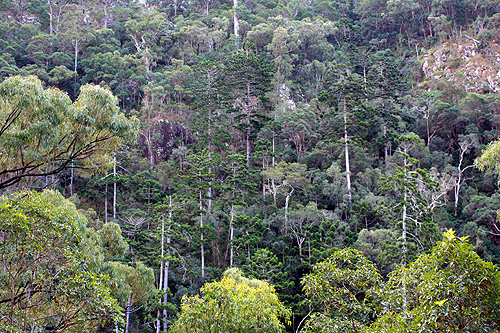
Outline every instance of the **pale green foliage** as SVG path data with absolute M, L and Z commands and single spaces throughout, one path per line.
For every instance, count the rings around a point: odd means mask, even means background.
M 430 253 L 419 256 L 413 263 L 400 267 L 390 274 L 387 282 L 383 283 L 375 267 L 360 252 L 350 249 L 339 250 L 332 257 L 316 266 L 313 272 L 303 279 L 304 287 L 308 301 L 319 309 L 308 321 L 302 331 L 307 332 L 405 332 L 490 332 L 500 329 L 500 271 L 497 266 L 483 260 L 473 251 L 473 246 L 466 242 L 466 237 L 457 238 L 453 230 L 444 233 L 444 239 L 435 246 Z
M 110 222 L 105 224 L 98 232 L 100 239 L 102 243 L 102 247 L 104 248 L 106 257 L 122 257 L 128 249 L 128 245 L 124 238 L 122 237 L 121 233 L 121 229 L 119 225 L 115 223 Z
M 273 286 L 264 281 L 244 278 L 236 267 L 226 271 L 221 281 L 205 284 L 201 289 L 201 295 L 189 296 L 183 296 L 181 312 L 178 320 L 171 329 L 172 332 L 261 332 L 271 333 L 284 331 L 284 325 L 280 322 L 280 318 L 288 319 L 290 312 L 278 299 Z
M 302 330 L 304 332 L 356 332 L 365 325 L 372 311 L 367 301 L 366 295 L 370 289 L 377 286 L 382 282 L 382 278 L 373 263 L 367 260 L 358 250 L 347 248 L 336 252 L 328 259 L 315 265 L 313 271 L 302 279 L 303 287 L 307 300 L 318 312 L 312 315 Z
M 500 270 L 490 262 L 483 261 L 473 250 L 473 246 L 466 242 L 466 238 L 456 238 L 454 231 L 450 230 L 444 234 L 444 239 L 435 246 L 430 254 L 422 255 L 414 262 L 406 267 L 400 267 L 390 275 L 389 281 L 377 294 L 378 311 L 381 316 L 372 326 L 369 331 L 375 332 L 489 332 L 500 329 Z
M 94 270 L 101 271 L 105 268 L 105 262 L 111 260 L 121 258 L 128 249 L 128 245 L 121 234 L 121 230 L 120 225 L 110 222 L 97 231 L 91 228 L 86 228 L 83 234 L 84 239 L 81 243 L 80 249 L 83 255 L 86 259 L 86 264 Z
M 106 263 L 104 270 L 110 277 L 110 283 L 112 294 L 124 307 L 129 306 L 136 306 L 145 304 L 153 297 L 156 290 L 154 283 L 155 283 L 154 270 L 146 266 L 141 262 L 136 263 L 134 267 L 111 261 Z
M 30 331 L 39 332 L 43 328 L 51 328 L 55 331 L 74 332 L 91 331 L 97 324 L 109 320 L 120 321 L 120 309 L 116 301 L 111 296 L 104 277 L 96 272 L 91 265 L 86 265 L 81 251 L 86 220 L 76 209 L 74 205 L 57 192 L 46 191 L 42 193 L 30 192 L 20 193 L 0 198 L 0 232 L 2 236 L 0 246 L 0 259 L 3 269 L 0 273 L 0 331 Z
M 70 163 L 76 163 L 76 167 L 94 170 L 106 168 L 112 163 L 112 152 L 116 150 L 123 141 L 134 138 L 138 127 L 138 122 L 135 118 L 130 120 L 120 113 L 117 104 L 117 100 L 110 91 L 99 86 L 83 85 L 78 98 L 73 104 L 67 94 L 55 88 L 44 88 L 42 82 L 34 76 L 24 77 L 15 76 L 9 78 L 0 84 L 0 171 L 0 188 L 4 188 L 26 178 L 54 174 L 68 167 Z
M 488 168 L 492 168 L 497 174 L 500 173 L 500 141 L 495 141 L 488 144 L 487 148 L 483 151 L 482 155 L 475 160 L 474 165 L 478 168 L 483 171 Z
M 289 163 L 282 161 L 275 166 L 267 169 L 261 172 L 266 183 L 268 184 L 263 186 L 271 192 L 276 203 L 276 196 L 278 193 L 282 193 L 289 197 L 295 189 L 306 185 L 309 181 L 303 176 L 307 168 L 306 164 L 294 163 Z

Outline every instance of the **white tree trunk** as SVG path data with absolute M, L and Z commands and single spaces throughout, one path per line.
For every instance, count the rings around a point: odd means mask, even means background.
M 343 100 L 344 108 L 344 129 L 345 151 L 345 157 L 346 173 L 346 177 L 348 196 L 348 200 L 349 210 L 351 209 L 352 201 L 351 183 L 350 170 L 350 162 L 349 158 L 348 141 L 347 120 L 347 114 L 346 101 L 345 96 Z
M 75 73 L 77 72 L 78 62 L 78 39 L 76 39 L 75 44 L 75 58 L 74 69 Z
M 128 333 L 129 331 L 130 316 L 131 310 L 131 297 L 130 295 L 127 301 L 126 310 L 126 320 L 125 333 Z
M 230 233 L 230 268 L 232 268 L 233 264 L 234 246 L 233 248 L 234 230 L 233 222 L 234 220 L 234 204 L 231 204 L 230 221 L 229 231 Z
M 116 210 L 117 192 L 116 173 L 116 153 L 114 156 L 114 160 L 113 179 L 113 218 L 116 219 Z
M 237 12 L 238 1 L 237 0 L 233 0 L 234 20 L 234 34 L 237 40 L 238 40 L 239 36 L 239 16 Z M 237 42 L 238 44 L 238 41 Z
M 201 244 L 200 248 L 201 252 L 201 275 L 203 280 L 205 276 L 205 267 L 204 248 L 204 242 L 203 223 L 203 215 L 202 208 L 203 210 L 202 193 L 200 190 L 200 225 L 201 231 L 200 236 Z
M 163 285 L 163 278 L 164 258 L 164 220 L 162 216 L 161 242 L 161 259 L 159 275 L 159 280 L 158 289 L 161 289 Z M 160 317 L 160 311 L 159 309 L 157 315 L 158 319 L 156 321 L 156 333 L 160 333 L 160 328 L 161 324 Z M 160 299 L 159 303 L 162 304 L 162 300 Z
M 164 270 L 164 283 L 163 287 L 164 297 L 163 301 L 165 306 L 163 310 L 164 320 L 163 324 L 163 328 L 164 332 L 168 332 L 168 322 L 167 318 L 168 314 L 167 310 L 168 294 L 167 295 L 168 287 L 169 269 L 170 263 L 170 259 L 168 258 L 165 263 Z M 169 230 L 172 223 L 172 199 L 170 195 L 169 200 Z M 170 237 L 171 236 L 167 235 L 167 255 L 170 255 Z

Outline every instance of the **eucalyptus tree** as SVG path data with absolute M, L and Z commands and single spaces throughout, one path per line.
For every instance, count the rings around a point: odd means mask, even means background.
M 120 252 L 123 247 L 123 242 L 117 245 L 111 233 L 104 238 L 110 242 L 106 250 L 100 244 L 96 244 L 97 250 L 91 253 L 100 255 L 87 257 L 89 246 L 89 236 L 96 233 L 87 231 L 85 227 L 87 220 L 72 203 L 62 197 L 60 193 L 47 190 L 41 193 L 31 192 L 21 192 L 5 197 L 0 197 L 0 230 L 2 234 L 2 240 L 0 261 L 3 269 L 0 275 L 0 328 L 2 332 L 50 331 L 68 332 L 95 331 L 98 325 L 108 322 L 121 322 L 121 310 L 108 285 L 108 281 L 101 271 L 103 261 L 106 253 Z
M 138 123 L 136 118 L 127 119 L 119 110 L 116 98 L 107 90 L 96 86 L 84 85 L 77 100 L 72 103 L 67 94 L 52 88 L 45 89 L 38 78 L 31 76 L 26 78 L 12 77 L 0 84 L 0 154 L 1 158 L 0 163 L 0 188 L 4 188 L 20 182 L 38 177 L 57 174 L 69 167 L 74 163 L 74 167 L 90 171 L 102 170 L 113 164 L 113 153 L 123 141 L 134 139 Z
M 288 232 L 288 210 L 292 195 L 296 190 L 307 186 L 309 182 L 307 178 L 304 175 L 307 168 L 306 164 L 294 163 L 289 163 L 282 161 L 275 166 L 261 172 L 264 180 L 266 191 L 273 195 L 274 202 L 275 206 L 277 202 L 277 195 L 282 193 L 285 197 L 285 209 L 284 220 L 285 234 Z
M 315 265 L 312 272 L 302 278 L 302 283 L 307 302 L 311 307 L 310 315 L 301 331 L 305 333 L 320 332 L 334 333 L 339 332 L 363 332 L 375 312 L 369 301 L 369 292 L 382 284 L 382 277 L 373 263 L 366 259 L 360 251 L 350 248 L 345 248 L 335 252 L 327 259 Z
M 417 331 L 436 332 L 490 331 L 499 330 L 499 283 L 500 271 L 497 266 L 483 260 L 475 253 L 472 245 L 467 242 L 467 237 L 457 237 L 453 230 L 448 230 L 444 235 L 443 240 L 437 243 L 428 254 L 423 254 L 407 265 L 400 266 L 390 274 L 388 280 L 384 282 L 375 265 L 365 258 L 359 251 L 347 248 L 337 251 L 331 257 L 315 266 L 312 273 L 305 276 L 302 280 L 308 303 L 312 305 L 314 310 L 301 331 L 306 333 L 313 332 L 365 332 L 369 333 L 388 332 L 400 333 Z
M 307 107 L 298 107 L 295 109 L 290 110 L 279 117 L 284 131 L 288 134 L 289 140 L 293 142 L 296 150 L 297 160 L 300 161 L 306 151 L 316 143 L 320 136 L 318 120 L 316 114 Z
M 138 310 L 152 300 L 156 293 L 154 271 L 140 262 L 137 263 L 133 266 L 126 265 L 119 262 L 112 261 L 107 263 L 104 270 L 110 277 L 112 288 L 112 295 L 118 300 L 125 311 L 125 326 L 124 333 L 128 333 L 130 326 L 130 315 L 134 312 Z
M 158 51 L 161 50 L 160 45 L 163 37 L 167 35 L 167 33 L 171 26 L 165 14 L 158 11 L 155 7 L 149 8 L 141 7 L 142 11 L 139 17 L 130 19 L 124 24 L 128 35 L 131 39 L 136 50 L 137 56 L 143 60 L 143 64 L 146 69 L 146 73 L 148 76 L 157 63 L 155 61 L 158 57 Z
M 280 319 L 288 320 L 290 312 L 279 300 L 273 286 L 267 282 L 243 277 L 240 270 L 234 268 L 225 271 L 222 280 L 205 284 L 200 291 L 201 295 L 183 297 L 179 318 L 172 328 L 172 332 L 213 332 L 217 333 L 242 331 L 247 332 L 261 332 L 278 333 L 284 331 L 284 326 Z

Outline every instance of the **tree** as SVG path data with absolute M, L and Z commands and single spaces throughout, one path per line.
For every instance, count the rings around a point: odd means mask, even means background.
M 308 180 L 303 176 L 307 168 L 306 164 L 294 163 L 289 163 L 282 161 L 275 166 L 261 172 L 266 183 L 264 186 L 273 196 L 275 206 L 276 204 L 276 198 L 278 193 L 281 193 L 285 195 L 285 213 L 284 217 L 285 221 L 285 230 L 287 230 L 288 210 L 290 199 L 295 190 L 308 184 Z
M 294 143 L 297 155 L 297 159 L 301 160 L 303 155 L 312 144 L 318 139 L 319 135 L 317 132 L 318 124 L 316 115 L 308 108 L 299 108 L 297 109 L 291 110 L 283 114 L 280 118 L 281 122 L 282 122 L 284 131 L 289 135 L 290 140 Z
M 200 241 L 201 273 L 202 280 L 205 278 L 205 236 L 206 222 L 204 225 L 204 218 L 206 219 L 210 212 L 211 193 L 208 191 L 213 188 L 214 168 L 220 164 L 220 157 L 216 154 L 212 154 L 206 149 L 198 153 L 190 151 L 184 163 L 187 167 L 183 171 L 182 178 L 191 182 L 188 189 L 190 200 L 197 201 L 199 209 L 195 212 L 199 214 Z
M 481 259 L 473 250 L 473 246 L 467 242 L 467 237 L 457 237 L 452 229 L 444 233 L 444 239 L 433 248 L 430 254 L 421 255 L 416 261 L 407 266 L 400 267 L 390 275 L 389 280 L 383 288 L 376 292 L 375 300 L 380 316 L 368 332 L 414 332 L 425 328 L 425 332 L 467 332 L 494 331 L 500 329 L 500 323 L 498 319 L 500 315 L 500 271 L 498 267 Z
M 116 98 L 107 90 L 97 86 L 84 85 L 77 100 L 72 104 L 67 94 L 53 88 L 44 89 L 41 81 L 35 77 L 16 77 L 9 78 L 0 84 L 0 189 L 19 183 L 21 180 L 57 174 L 74 164 L 75 168 L 90 170 L 102 170 L 113 163 L 112 152 L 116 150 L 123 141 L 134 138 L 138 122 L 136 118 L 127 119 L 119 110 Z
M 226 85 L 225 89 L 228 93 L 228 97 L 231 101 L 234 109 L 243 111 L 234 118 L 241 119 L 241 123 L 237 126 L 240 131 L 245 134 L 246 140 L 246 150 L 247 164 L 250 168 L 251 141 L 257 132 L 255 129 L 263 126 L 261 119 L 266 117 L 262 112 L 264 108 L 263 106 L 267 100 L 266 93 L 272 90 L 271 84 L 272 70 L 270 65 L 264 57 L 254 54 L 247 50 L 246 52 L 238 52 L 228 63 L 224 77 Z
M 367 260 L 360 251 L 349 248 L 336 251 L 329 259 L 314 265 L 313 272 L 302 278 L 303 290 L 306 296 L 306 300 L 317 312 L 313 313 L 302 330 L 307 333 L 312 332 L 359 332 L 369 322 L 370 316 L 374 315 L 366 296 L 368 290 L 381 284 L 382 278 L 374 264 Z
M 401 228 L 401 241 L 402 261 L 403 265 L 407 263 L 408 245 L 415 244 L 422 248 L 420 249 L 429 248 L 433 241 L 435 228 L 432 218 L 432 213 L 434 208 L 439 205 L 447 191 L 439 192 L 439 184 L 429 176 L 428 172 L 424 169 L 417 167 L 419 161 L 417 159 L 410 157 L 410 152 L 420 147 L 423 147 L 423 140 L 418 137 L 415 133 L 410 133 L 400 137 L 400 147 L 398 151 L 402 157 L 402 165 L 397 167 L 396 173 L 383 178 L 381 183 L 383 191 L 393 195 L 387 198 L 387 211 L 394 216 L 398 224 L 398 229 Z
M 291 313 L 279 300 L 273 287 L 266 282 L 254 279 L 243 278 L 240 269 L 234 268 L 225 271 L 222 281 L 205 284 L 201 290 L 201 296 L 197 295 L 188 297 L 184 296 L 182 300 L 181 311 L 178 321 L 172 327 L 171 332 L 248 332 L 284 332 L 284 325 L 280 322 L 280 318 L 287 320 Z
M 150 301 L 156 290 L 154 283 L 155 282 L 154 271 L 140 262 L 136 263 L 134 267 L 117 262 L 112 261 L 105 264 L 105 270 L 110 277 L 112 288 L 112 293 L 118 300 L 125 310 L 125 333 L 129 333 L 130 319 L 130 314 L 138 310 Z
M 456 174 L 454 184 L 454 215 L 457 216 L 458 212 L 459 196 L 461 187 L 462 187 L 467 179 L 464 175 L 465 171 L 474 165 L 463 166 L 465 154 L 469 153 L 473 149 L 479 146 L 478 136 L 474 134 L 470 134 L 459 138 L 459 156 L 458 165 L 456 169 Z
M 288 222 L 291 233 L 295 239 L 299 248 L 299 256 L 302 256 L 303 246 L 305 241 L 311 238 L 312 231 L 313 227 L 318 226 L 323 219 L 324 221 L 324 216 L 318 208 L 316 202 L 309 202 L 307 206 L 305 207 L 299 204 L 298 204 L 296 209 L 295 209 L 290 212 Z
M 245 206 L 245 196 L 252 192 L 253 183 L 248 180 L 249 174 L 246 163 L 245 156 L 238 154 L 227 155 L 225 162 L 225 171 L 227 175 L 225 182 L 226 183 L 223 187 L 226 196 L 222 201 L 226 201 L 228 206 L 230 206 L 229 219 L 229 235 L 228 239 L 229 255 L 229 267 L 232 268 L 234 261 L 234 230 L 235 214 L 236 208 L 240 205 Z
M 349 145 L 351 133 L 350 129 L 355 118 L 354 111 L 359 110 L 359 102 L 367 96 L 364 90 L 362 81 L 359 75 L 355 74 L 349 66 L 343 63 L 339 64 L 337 63 L 330 71 L 326 80 L 327 89 L 321 92 L 319 99 L 330 107 L 335 107 L 336 110 L 342 109 L 343 117 L 343 135 L 345 150 L 345 165 L 346 185 L 348 197 L 348 207 L 350 211 L 352 207 L 352 197 L 351 174 L 350 168 Z
M 390 332 L 470 332 L 493 331 L 500 329 L 500 271 L 498 267 L 481 259 L 473 250 L 473 246 L 466 241 L 467 237 L 458 238 L 452 229 L 444 233 L 444 239 L 435 246 L 429 254 L 422 255 L 409 265 L 399 267 L 389 275 L 389 280 L 383 284 L 376 267 L 359 252 L 351 249 L 340 250 L 327 260 L 316 265 L 312 273 L 303 278 L 304 289 L 308 302 L 320 306 L 322 311 L 313 314 L 302 331 L 307 332 L 365 332 L 369 333 Z M 340 318 L 333 321 L 332 314 Z
M 83 255 L 87 240 L 84 236 L 86 220 L 84 216 L 78 212 L 73 204 L 63 198 L 58 192 L 45 191 L 41 193 L 31 192 L 22 192 L 6 197 L 0 197 L 0 261 L 3 268 L 0 274 L 0 331 L 5 332 L 47 331 L 70 332 L 94 331 L 97 325 L 102 324 L 109 320 L 121 322 L 120 309 L 116 301 L 110 294 L 106 279 Z
M 482 153 L 480 157 L 475 160 L 474 165 L 478 168 L 483 171 L 489 168 L 493 169 L 494 173 L 500 174 L 500 140 L 498 140 L 490 143 Z
M 160 12 L 155 8 L 148 8 L 140 7 L 141 9 L 140 15 L 135 19 L 129 19 L 125 24 L 126 31 L 132 40 L 137 52 L 137 54 L 142 60 L 147 73 L 149 75 L 155 65 L 155 58 L 157 58 L 157 54 L 159 41 L 169 28 L 169 24 L 165 14 Z

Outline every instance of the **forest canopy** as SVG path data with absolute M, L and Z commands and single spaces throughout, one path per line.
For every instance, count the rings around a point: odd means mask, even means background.
M 0 306 L 5 330 L 132 332 L 161 333 L 173 327 L 187 327 L 186 303 L 212 304 L 226 293 L 221 285 L 244 289 L 235 309 L 248 318 L 245 297 L 256 291 L 247 284 L 262 284 L 273 304 L 260 309 L 278 309 L 267 324 L 289 332 L 322 330 L 333 321 L 332 330 L 354 330 L 352 322 L 367 330 L 413 330 L 420 325 L 431 331 L 494 329 L 495 303 L 483 291 L 495 295 L 493 277 L 500 262 L 500 195 L 498 187 L 498 141 L 500 133 L 500 3 L 496 1 L 355 0 L 339 1 L 205 0 L 146 1 L 0 0 L 0 184 L 3 226 L 0 238 L 6 269 L 0 279 Z M 348 294 L 337 284 L 313 295 L 300 283 L 315 279 L 321 287 L 332 277 L 322 271 L 333 265 L 338 279 L 348 275 L 352 288 Z M 461 312 L 458 297 L 471 306 L 469 313 Z M 410 277 L 426 287 L 400 283 Z M 468 294 L 477 294 L 478 307 L 469 303 Z M 35 244 L 18 242 L 26 237 L 39 240 Z M 228 270 L 242 277 L 230 281 Z M 438 286 L 445 277 L 458 280 Z M 461 283 L 476 280 L 476 289 Z M 402 284 L 411 295 L 402 298 Z M 464 261 L 470 270 L 457 270 Z M 450 311 L 460 314 L 452 321 Z

